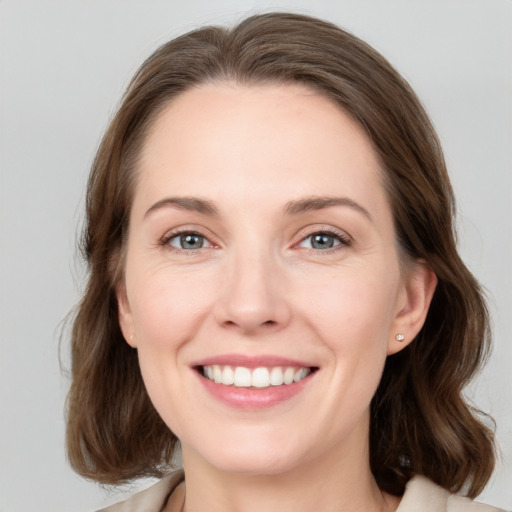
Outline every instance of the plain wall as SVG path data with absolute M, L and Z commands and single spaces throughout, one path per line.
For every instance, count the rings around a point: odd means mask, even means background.
M 232 23 L 250 13 L 273 10 L 294 10 L 323 17 L 355 33 L 376 47 L 406 76 L 426 106 L 442 140 L 458 201 L 461 251 L 467 263 L 489 292 L 495 330 L 495 347 L 490 363 L 468 392 L 478 406 L 495 417 L 502 458 L 495 476 L 480 499 L 504 507 L 512 508 L 512 344 L 509 339 L 512 328 L 512 211 L 512 2 L 508 0 L 380 0 L 268 1 L 189 0 L 182 2 L 155 0 L 0 0 L 0 408 L 0 512 L 28 511 L 89 511 L 114 498 L 103 490 L 73 474 L 66 461 L 64 446 L 64 403 L 69 380 L 59 371 L 59 334 L 62 320 L 77 301 L 84 272 L 74 247 L 81 220 L 86 177 L 96 146 L 127 82 L 139 65 L 158 45 L 179 34 L 206 23 Z M 68 339 L 64 333 L 62 350 L 63 362 L 67 365 Z

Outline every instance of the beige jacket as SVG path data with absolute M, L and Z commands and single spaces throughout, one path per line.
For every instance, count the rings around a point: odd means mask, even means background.
M 451 494 L 446 490 L 438 486 L 423 476 L 414 476 L 407 485 L 404 495 L 396 512 L 504 512 L 503 510 L 487 505 L 475 502 L 463 497 Z M 170 474 L 151 487 L 136 494 L 127 500 L 97 511 L 99 512 L 161 512 L 168 498 L 173 491 L 184 478 L 183 471 L 177 471 Z

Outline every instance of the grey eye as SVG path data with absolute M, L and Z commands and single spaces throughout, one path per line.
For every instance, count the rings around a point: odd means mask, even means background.
M 321 250 L 324 250 L 332 248 L 341 244 L 341 242 L 337 236 L 326 233 L 316 233 L 309 236 L 302 241 L 300 245 L 302 247 Z
M 210 245 L 206 238 L 196 233 L 182 233 L 170 239 L 169 244 L 170 245 L 179 249 L 188 250 L 195 250 L 210 246 Z

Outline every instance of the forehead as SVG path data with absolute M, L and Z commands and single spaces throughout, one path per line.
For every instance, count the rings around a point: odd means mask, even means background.
M 222 201 L 227 194 L 254 197 L 258 192 L 267 196 L 285 194 L 292 196 L 341 194 L 361 198 L 366 195 L 368 201 L 382 201 L 383 189 L 380 183 L 382 174 L 380 162 L 372 145 L 361 126 L 330 99 L 301 84 L 240 85 L 230 82 L 219 82 L 190 89 L 173 100 L 156 119 L 147 136 L 138 165 L 139 196 L 154 199 L 166 189 L 173 195 L 207 195 L 214 200 Z

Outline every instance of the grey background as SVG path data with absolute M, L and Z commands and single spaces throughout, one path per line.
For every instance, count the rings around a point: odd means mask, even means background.
M 0 512 L 26 511 L 88 511 L 115 497 L 72 473 L 65 460 L 63 411 L 68 381 L 60 372 L 58 354 L 61 322 L 77 300 L 84 274 L 74 246 L 82 215 L 85 180 L 96 146 L 128 80 L 145 57 L 166 40 L 204 23 L 231 23 L 250 13 L 279 9 L 294 10 L 323 17 L 345 27 L 375 46 L 406 76 L 427 107 L 443 143 L 459 203 L 460 247 L 467 264 L 489 291 L 495 328 L 495 348 L 490 363 L 468 392 L 477 405 L 496 417 L 502 457 L 497 473 L 480 499 L 504 507 L 512 508 L 512 390 L 511 377 L 512 281 L 510 269 L 512 250 L 512 152 L 512 2 L 508 0 L 451 0 L 227 1 L 189 0 L 182 2 L 155 0 L 4 0 L 0 2 L 0 224 Z M 68 340 L 64 332 L 62 354 L 66 365 Z

